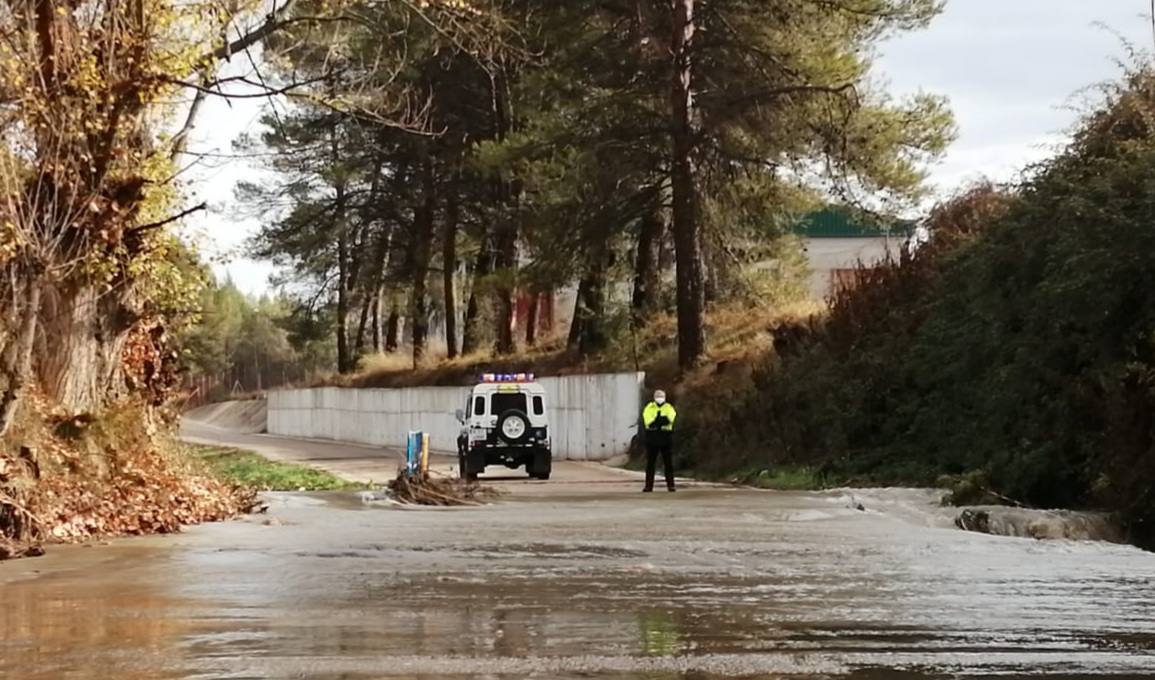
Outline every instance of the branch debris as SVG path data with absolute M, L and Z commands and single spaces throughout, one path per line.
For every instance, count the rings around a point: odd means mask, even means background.
M 410 477 L 404 469 L 400 469 L 396 478 L 387 485 L 395 500 L 404 504 L 435 506 L 483 506 L 486 500 L 497 496 L 498 492 L 494 489 L 454 478 L 435 477 L 428 475 Z

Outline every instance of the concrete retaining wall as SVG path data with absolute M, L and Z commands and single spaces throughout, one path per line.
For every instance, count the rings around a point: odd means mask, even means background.
M 184 418 L 220 429 L 247 434 L 264 433 L 267 425 L 267 405 L 264 399 L 241 401 L 228 401 L 201 406 L 185 413 Z
M 456 410 L 465 408 L 469 387 L 423 387 L 417 388 L 382 389 L 319 388 L 275 391 L 268 394 L 268 433 L 283 436 L 324 439 L 394 447 L 403 446 L 406 431 L 419 430 L 430 433 L 432 449 L 440 451 L 455 451 L 459 426 L 454 415 Z M 642 403 L 643 373 L 627 373 L 543 378 L 538 380 L 548 393 L 547 405 L 555 458 L 575 460 L 603 460 L 626 452 L 635 433 Z

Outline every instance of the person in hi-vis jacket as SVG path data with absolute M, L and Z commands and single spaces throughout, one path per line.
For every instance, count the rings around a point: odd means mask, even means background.
M 675 491 L 674 473 L 672 459 L 673 429 L 677 415 L 676 410 L 666 399 L 665 391 L 657 390 L 654 394 L 654 398 L 643 410 L 642 419 L 645 430 L 645 440 L 647 452 L 645 492 L 652 492 L 655 478 L 657 457 L 662 456 L 667 488 L 671 492 Z

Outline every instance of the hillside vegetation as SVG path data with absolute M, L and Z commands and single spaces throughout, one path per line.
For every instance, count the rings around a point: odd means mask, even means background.
M 962 488 L 1035 506 L 1106 509 L 1120 513 L 1141 545 L 1155 544 L 1155 270 L 1155 76 L 1140 69 L 1111 90 L 1104 106 L 1085 117 L 1068 147 L 1015 188 L 980 187 L 939 208 L 931 218 L 936 240 L 915 256 L 864 273 L 859 287 L 837 293 L 828 316 L 779 331 L 774 352 L 759 363 L 753 392 L 714 415 L 707 440 L 694 438 L 695 463 L 711 473 L 742 467 L 809 466 L 832 478 L 932 485 L 948 475 Z
M 585 354 L 567 344 L 563 336 L 547 337 L 540 345 L 509 355 L 481 352 L 451 359 L 432 354 L 415 370 L 408 357 L 395 354 L 368 355 L 357 372 L 346 376 L 332 375 L 315 384 L 348 387 L 390 387 L 471 385 L 484 372 L 525 372 L 543 376 L 644 370 L 648 383 L 655 387 L 697 383 L 721 371 L 747 365 L 770 349 L 771 329 L 784 322 L 796 322 L 818 311 L 821 306 L 812 302 L 787 301 L 757 305 L 747 301 L 721 305 L 707 312 L 706 324 L 713 345 L 701 368 L 682 377 L 677 363 L 677 346 L 671 341 L 676 329 L 676 318 L 670 314 L 657 315 L 644 326 L 635 330 L 624 327 L 610 339 L 607 348 L 595 354 Z

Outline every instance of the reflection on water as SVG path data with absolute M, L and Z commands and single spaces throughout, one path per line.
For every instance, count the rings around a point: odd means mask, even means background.
M 638 616 L 640 632 L 640 640 L 642 653 L 649 656 L 673 656 L 681 651 L 680 639 L 674 616 L 668 611 L 641 611 Z
M 134 581 L 103 581 L 98 574 L 92 587 L 79 587 L 50 578 L 0 585 L 0 678 L 54 679 L 65 677 L 103 677 L 146 680 L 183 677 L 182 673 L 171 670 L 182 658 L 178 642 L 196 632 L 197 618 L 184 615 L 187 603 L 161 592 L 152 584 Z

